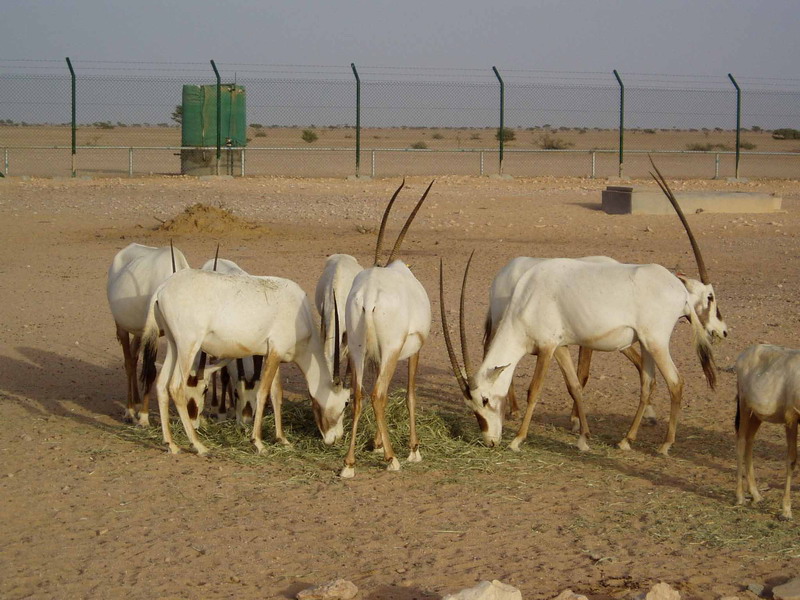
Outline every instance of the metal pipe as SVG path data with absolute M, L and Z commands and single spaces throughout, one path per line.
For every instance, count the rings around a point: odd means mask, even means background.
M 133 151 L 135 150 L 131 146 L 128 150 L 128 171 L 129 177 L 133 177 Z
M 66 57 L 66 61 L 71 75 L 71 176 L 76 178 L 76 132 L 77 128 L 76 117 L 76 76 L 69 57 Z
M 216 175 L 219 175 L 219 167 L 221 156 L 221 77 L 213 59 L 210 62 L 216 77 L 216 156 Z
M 593 180 L 596 176 L 596 153 L 595 151 L 591 151 L 591 177 Z
M 361 134 L 360 113 L 361 115 L 361 83 L 360 78 L 354 63 L 351 63 L 351 68 L 356 80 L 356 160 L 355 173 L 357 178 L 360 174 L 360 156 Z
M 492 68 L 500 84 L 500 126 L 498 138 L 499 138 L 499 174 L 503 174 L 504 143 L 505 134 L 504 121 L 504 82 L 497 69 L 494 65 Z
M 736 145 L 735 168 L 735 177 L 739 179 L 740 147 L 741 116 L 741 89 L 733 76 L 729 72 L 728 76 L 736 89 L 737 98 L 736 131 Z
M 616 69 L 614 69 L 613 72 L 620 86 L 620 102 L 619 135 L 619 159 L 618 176 L 623 178 L 624 154 L 624 100 L 625 96 L 624 89 L 624 85 Z

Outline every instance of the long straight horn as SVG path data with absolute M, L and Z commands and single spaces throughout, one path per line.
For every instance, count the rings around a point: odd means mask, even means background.
M 674 195 L 663 176 L 653 161 L 652 157 L 649 157 L 656 174 L 650 173 L 670 202 L 674 208 L 685 229 L 692 247 L 698 268 L 700 279 L 704 284 L 709 284 L 710 280 L 701 254 L 699 246 L 691 230 L 687 220 Z
M 218 256 L 220 247 L 220 243 L 218 242 L 215 253 L 214 261 L 213 266 L 213 271 L 217 271 Z
M 446 316 L 444 297 L 443 268 L 443 262 L 440 257 L 440 303 L 441 319 L 445 342 L 452 369 L 461 390 L 466 399 L 471 399 L 469 388 L 465 375 L 458 363 L 457 357 L 454 351 Z
M 468 350 L 468 346 L 466 336 L 465 318 L 464 313 L 466 285 L 470 266 L 475 250 L 473 250 L 470 256 L 464 272 L 460 301 L 459 323 L 462 353 L 465 371 L 467 375 L 467 381 L 470 388 L 472 387 L 472 376 L 474 372 L 472 366 Z
M 341 384 L 340 371 L 340 332 L 339 319 L 338 304 L 336 298 L 335 290 L 333 294 L 334 312 L 334 319 L 335 323 L 334 328 L 335 339 L 334 344 L 333 367 L 333 382 L 336 386 Z
M 397 253 L 406 234 L 413 220 L 427 196 L 435 180 L 431 181 L 431 182 L 405 223 L 397 239 L 386 264 L 390 264 Z
M 405 185 L 405 177 L 391 198 L 383 214 L 380 226 L 376 245 L 374 266 L 380 266 L 379 259 L 382 248 L 385 228 L 391 208 L 399 193 Z
M 172 270 L 173 274 L 176 273 L 176 266 L 174 250 L 172 238 L 171 240 L 170 238 L 171 262 L 172 260 Z

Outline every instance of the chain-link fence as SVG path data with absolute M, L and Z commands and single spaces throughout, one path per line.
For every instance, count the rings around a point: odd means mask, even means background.
M 531 71 L 406 69 L 218 64 L 221 88 L 236 83 L 246 94 L 247 144 L 242 148 L 205 146 L 213 172 L 247 175 L 326 176 L 427 174 L 612 177 L 647 177 L 650 153 L 672 177 L 800 177 L 800 88 L 797 81 L 742 79 L 737 82 L 731 76 L 688 79 L 649 75 L 552 73 Z M 63 61 L 0 61 L 0 149 L 4 174 L 40 176 L 180 174 L 184 167 L 181 156 L 182 87 L 186 85 L 217 86 L 216 75 L 208 63 L 148 64 L 71 61 L 72 73 Z

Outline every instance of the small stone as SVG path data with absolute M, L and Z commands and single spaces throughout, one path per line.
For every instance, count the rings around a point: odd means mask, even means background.
M 746 589 L 757 596 L 762 597 L 764 590 L 764 585 L 757 583 L 749 583 Z
M 490 581 L 484 581 L 472 588 L 462 590 L 455 594 L 445 596 L 442 600 L 522 600 L 522 596 L 520 590 L 510 585 L 501 582 L 497 580 Z
M 664 582 L 658 582 L 646 595 L 644 600 L 680 600 L 681 597 L 679 592 L 671 587 L 670 585 Z
M 777 586 L 772 589 L 773 597 L 777 600 L 800 600 L 800 577 L 797 577 L 784 584 Z
M 358 592 L 358 588 L 352 582 L 342 579 L 336 579 L 336 580 L 303 590 L 296 595 L 297 600 L 349 600 L 355 597 Z
M 589 600 L 586 596 L 574 593 L 571 589 L 566 589 L 559 594 L 554 600 Z

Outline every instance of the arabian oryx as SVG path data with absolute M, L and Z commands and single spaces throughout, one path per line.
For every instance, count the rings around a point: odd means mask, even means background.
M 141 336 L 145 326 L 148 308 L 152 295 L 159 286 L 176 271 L 190 268 L 182 252 L 173 248 L 156 248 L 132 243 L 116 254 L 108 271 L 107 296 L 112 315 L 116 325 L 116 335 L 122 347 L 127 378 L 127 406 L 125 416 L 126 421 L 136 422 L 141 426 L 149 426 L 149 410 L 150 390 L 153 379 L 144 382 L 144 398 L 141 402 L 136 373 Z
M 376 265 L 362 271 L 356 276 L 346 302 L 346 328 L 351 359 L 354 393 L 352 430 L 349 449 L 340 476 L 347 479 L 354 476 L 356 434 L 361 411 L 365 368 L 368 362 L 377 367 L 371 398 L 378 431 L 375 437 L 375 450 L 382 448 L 390 471 L 400 470 L 400 466 L 390 442 L 385 412 L 388 399 L 388 388 L 399 361 L 408 359 L 407 405 L 409 414 L 410 432 L 408 462 L 421 462 L 415 420 L 416 395 L 415 390 L 419 353 L 429 334 L 431 319 L 430 301 L 424 288 L 403 261 L 394 259 L 411 223 L 431 189 L 432 181 L 416 205 L 399 234 L 385 267 L 379 263 L 384 228 L 392 205 L 403 186 L 404 181 L 394 194 L 384 213 L 376 249 Z
M 310 392 L 315 420 L 326 444 L 331 444 L 342 436 L 342 420 L 349 393 L 331 374 L 324 359 L 322 345 L 307 297 L 296 283 L 283 278 L 233 275 L 197 270 L 185 270 L 173 276 L 156 291 L 151 302 L 144 336 L 145 366 L 153 365 L 147 358 L 154 350 L 159 327 L 163 330 L 168 344 L 166 357 L 157 384 L 164 441 L 172 452 L 180 451 L 171 438 L 168 415 L 169 397 L 173 399 L 188 437 L 200 455 L 208 452 L 198 438 L 190 419 L 202 409 L 202 389 L 196 383 L 205 377 L 203 360 L 196 372 L 192 372 L 192 357 L 202 351 L 223 361 L 259 355 L 265 359 L 258 393 L 252 438 L 260 453 L 264 448 L 261 429 L 266 397 L 281 362 L 294 362 L 303 371 Z M 279 405 L 273 404 L 275 411 L 275 433 L 278 442 L 288 444 L 283 432 Z
M 315 290 L 315 304 L 321 318 L 321 334 L 323 341 L 325 355 L 329 368 L 333 370 L 333 357 L 337 347 L 340 354 L 340 360 L 346 364 L 349 354 L 344 310 L 336 310 L 336 304 L 344 308 L 348 296 L 354 279 L 363 269 L 355 257 L 345 254 L 333 254 L 327 258 L 326 263 Z M 334 323 L 335 313 L 338 314 L 338 323 Z M 337 326 L 339 334 L 335 334 Z
M 484 329 L 484 354 L 495 334 L 498 324 L 519 280 L 526 271 L 548 259 L 527 257 L 516 257 L 501 269 L 494 278 L 490 290 L 489 306 Z M 686 287 L 696 311 L 714 337 L 722 338 L 727 336 L 727 328 L 716 306 L 713 290 L 709 291 L 708 286 L 699 281 L 679 276 Z M 592 354 L 592 349 L 580 346 L 578 357 L 577 374 L 581 388 L 585 388 L 588 379 Z M 641 381 L 642 373 L 641 354 L 631 346 L 620 351 L 637 369 Z M 649 400 L 652 396 L 656 380 L 651 378 L 649 387 L 646 391 L 646 405 L 643 418 L 654 423 L 656 419 L 654 410 Z M 607 256 L 587 256 L 579 259 L 587 262 L 604 263 L 619 263 Z M 513 385 L 509 389 L 508 398 L 512 415 L 518 411 Z M 579 425 L 577 412 L 573 404 L 572 418 L 574 431 L 578 431 Z M 623 438 L 619 445 L 624 449 L 629 449 L 628 438 Z M 702 257 L 698 257 L 698 264 L 702 265 Z M 701 269 L 705 276 L 704 265 Z
M 577 345 L 598 351 L 620 351 L 639 341 L 642 352 L 642 369 L 639 407 L 621 447 L 625 448 L 635 439 L 642 416 L 649 400 L 649 392 L 656 365 L 667 383 L 671 400 L 670 420 L 665 440 L 658 451 L 666 455 L 674 442 L 683 383 L 669 353 L 671 333 L 677 320 L 685 316 L 691 323 L 694 343 L 708 383 L 713 390 L 717 379 L 711 344 L 714 326 L 710 319 L 711 313 L 721 321 L 697 244 L 667 183 L 656 168 L 659 184 L 677 211 L 691 240 L 701 274 L 707 294 L 705 308 L 699 314 L 687 284 L 660 265 L 634 265 L 590 262 L 573 259 L 550 259 L 532 267 L 520 277 L 478 371 L 474 373 L 465 348 L 463 309 L 468 262 L 462 286 L 461 330 L 464 373 L 459 366 L 450 339 L 443 305 L 442 320 L 451 364 L 468 405 L 475 413 L 486 443 L 491 446 L 500 442 L 504 415 L 503 404 L 516 364 L 526 354 L 537 354 L 537 363 L 528 392 L 528 403 L 522 423 L 510 447 L 516 451 L 526 436 L 536 401 L 552 357 L 557 360 L 575 405 L 580 425 L 579 449 L 587 449 L 588 426 L 583 412 L 581 387 L 567 345 Z M 443 277 L 440 271 L 440 292 L 443 293 Z
M 264 357 L 257 355 L 231 360 L 220 373 L 221 384 L 220 395 L 216 393 L 216 378 L 212 379 L 212 391 L 211 412 L 220 420 L 228 417 L 229 408 L 233 409 L 238 426 L 252 424 L 257 406 L 257 385 L 261 378 Z M 201 269 L 231 275 L 251 276 L 232 260 L 218 258 L 219 245 L 215 257 L 204 263 Z M 283 392 L 281 384 L 280 370 L 277 370 L 270 391 L 270 398 L 273 405 L 281 405 Z
M 762 422 L 781 423 L 785 426 L 787 449 L 785 484 L 782 502 L 782 518 L 792 519 L 790 491 L 793 471 L 796 465 L 798 453 L 797 442 L 798 422 L 800 418 L 800 350 L 770 345 L 760 344 L 749 347 L 738 356 L 735 365 L 737 377 L 737 411 L 736 416 L 737 452 L 737 473 L 736 496 L 738 505 L 745 502 L 744 487 L 746 479 L 748 490 L 755 504 L 762 499 L 755 482 L 752 453 L 754 438 Z

